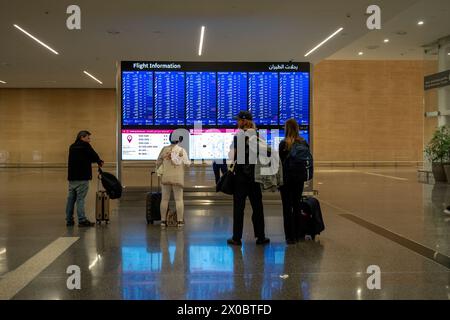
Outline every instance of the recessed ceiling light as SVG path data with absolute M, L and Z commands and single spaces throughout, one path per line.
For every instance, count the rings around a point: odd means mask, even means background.
M 359 52 L 358 55 L 361 56 L 365 53 L 362 52 Z
M 0 83 L 6 84 L 6 82 L 1 80 L 0 79 Z
M 419 26 L 424 25 L 424 21 L 419 21 L 418 24 Z
M 389 43 L 390 40 L 388 39 L 384 39 L 384 43 Z
M 450 57 L 450 52 L 448 54 Z
M 200 39 L 199 46 L 198 55 L 201 56 L 202 54 L 203 44 L 204 38 L 205 26 L 202 26 L 201 29 Z
M 84 73 L 96 81 L 101 84 L 103 84 L 103 83 L 92 75 L 86 71 L 83 71 Z
M 43 42 L 38 39 L 29 33 L 19 26 L 15 24 L 13 26 L 31 38 L 49 50 L 55 54 L 58 55 L 59 53 L 47 45 Z
M 340 32 L 345 28 L 343 28 L 341 27 L 327 38 L 307 53 L 305 54 L 305 58 L 306 57 L 315 51 L 324 44 L 331 39 Z

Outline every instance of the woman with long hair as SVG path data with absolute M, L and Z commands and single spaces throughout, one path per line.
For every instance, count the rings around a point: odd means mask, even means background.
M 295 119 L 288 119 L 285 124 L 285 139 L 282 140 L 279 145 L 279 155 L 283 165 L 283 178 L 284 184 L 280 188 L 280 190 L 282 201 L 284 226 L 285 236 L 287 244 L 294 244 L 299 240 L 300 228 L 298 216 L 300 214 L 301 208 L 300 209 L 302 195 L 304 186 L 304 181 L 297 175 L 287 174 L 286 161 L 290 152 L 295 144 L 302 143 L 306 144 L 306 142 L 299 134 L 299 125 Z

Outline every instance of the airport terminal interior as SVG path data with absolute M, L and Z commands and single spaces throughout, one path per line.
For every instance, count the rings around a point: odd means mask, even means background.
M 449 0 L 360 0 L 138 1 L 50 1 L 0 0 L 0 253 L 0 300 L 450 300 L 450 19 Z M 251 203 L 247 198 L 241 246 L 227 243 L 233 235 L 233 195 L 217 192 L 212 160 L 227 159 L 237 126 L 236 114 L 248 110 L 264 139 L 275 151 L 286 133 L 285 121 L 293 117 L 298 123 L 299 135 L 309 144 L 313 158 L 313 178 L 305 183 L 303 195 L 319 200 L 325 229 L 313 239 L 305 238 L 293 244 L 286 243 L 281 195 L 277 189 L 262 191 L 265 232 L 271 243 L 257 244 L 253 228 Z M 121 198 L 109 200 L 109 219 L 88 227 L 79 226 L 75 213 L 75 226 L 66 226 L 69 148 L 81 130 L 90 131 L 90 143 L 104 163 L 101 170 L 115 175 L 123 186 Z M 158 192 L 160 180 L 156 176 L 156 161 L 162 148 L 170 145 L 169 136 L 179 128 L 184 136 L 184 146 L 191 162 L 184 172 L 184 225 L 162 227 L 160 220 L 146 221 L 149 193 Z M 94 162 L 85 203 L 86 218 L 96 223 L 98 208 L 98 191 L 106 188 L 98 179 L 97 166 Z M 176 207 L 173 195 L 168 204 L 173 211 Z

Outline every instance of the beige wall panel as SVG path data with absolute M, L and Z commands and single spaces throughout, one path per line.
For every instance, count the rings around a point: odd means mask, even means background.
M 73 142 L 77 132 L 84 129 L 90 130 L 93 134 L 93 145 L 106 161 L 114 161 L 115 149 L 115 101 L 114 90 L 92 89 L 1 89 L 0 94 L 0 133 L 2 137 L 9 137 L 0 141 L 0 149 L 9 152 L 9 163 L 66 163 L 68 146 Z
M 419 61 L 324 61 L 315 66 L 314 83 L 314 148 L 315 158 L 319 161 L 422 161 L 423 129 L 423 63 Z

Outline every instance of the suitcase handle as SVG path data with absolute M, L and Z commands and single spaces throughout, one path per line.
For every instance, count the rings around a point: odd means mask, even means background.
M 97 184 L 97 191 L 100 191 L 100 184 L 101 176 L 103 172 L 100 167 L 98 167 Z
M 151 183 L 150 187 L 150 191 L 153 192 L 153 175 L 156 174 L 156 171 L 151 171 L 150 177 Z M 158 182 L 157 193 L 160 185 L 160 178 L 158 175 Z

